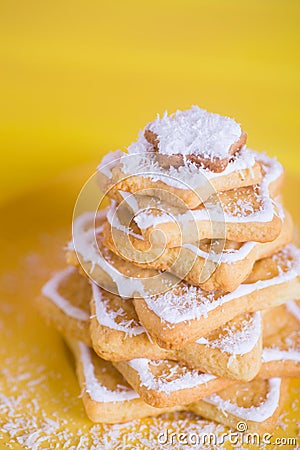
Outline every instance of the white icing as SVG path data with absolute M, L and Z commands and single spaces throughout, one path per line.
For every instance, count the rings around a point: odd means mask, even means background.
M 126 333 L 130 337 L 139 335 L 146 332 L 143 326 L 132 319 L 130 320 L 125 320 L 125 319 L 118 323 L 115 318 L 124 316 L 125 312 L 121 306 L 117 312 L 107 309 L 108 300 L 103 295 L 103 291 L 96 284 L 92 283 L 93 293 L 93 297 L 95 302 L 96 316 L 98 323 L 106 327 L 119 331 Z M 124 299 L 123 302 L 128 301 Z
M 149 145 L 144 137 L 140 135 L 139 140 L 141 142 L 133 143 L 128 149 L 128 154 L 124 153 L 120 160 L 122 171 L 124 175 L 140 176 L 149 178 L 154 182 L 160 181 L 170 186 L 180 189 L 191 189 L 200 190 L 204 188 L 209 188 L 210 195 L 213 191 L 212 186 L 210 186 L 209 181 L 210 180 L 229 175 L 235 172 L 240 172 L 248 169 L 251 173 L 255 163 L 255 156 L 253 151 L 248 149 L 243 149 L 235 155 L 233 159 L 228 164 L 224 171 L 220 172 L 215 172 L 199 167 L 192 163 L 188 163 L 177 168 L 173 167 L 166 169 L 160 166 L 157 161 L 156 154 L 146 149 Z
M 295 349 L 283 350 L 276 348 L 271 347 L 269 348 L 264 348 L 263 350 L 262 357 L 262 361 L 266 363 L 266 362 L 277 361 L 292 360 L 290 361 L 300 362 L 300 352 Z
M 166 111 L 162 117 L 158 116 L 153 122 L 147 124 L 146 128 L 155 133 L 158 137 L 159 142 L 158 147 L 161 154 L 171 155 L 173 154 L 192 155 L 202 155 L 208 157 L 214 157 L 229 158 L 229 148 L 239 140 L 242 133 L 240 125 L 230 118 L 209 112 L 196 106 L 192 106 L 191 110 L 179 111 L 169 116 Z
M 140 379 L 140 383 L 148 389 L 155 390 L 159 392 L 171 393 L 178 390 L 192 388 L 206 383 L 216 378 L 214 375 L 202 373 L 182 366 L 176 365 L 171 368 L 169 373 L 165 376 L 155 377 L 150 370 L 149 365 L 158 365 L 167 361 L 164 360 L 152 361 L 146 358 L 136 358 L 128 361 L 129 366 L 133 368 L 138 374 Z M 177 373 L 178 368 L 182 373 Z M 170 379 L 174 376 L 174 379 Z
M 101 162 L 98 166 L 98 171 L 100 172 L 110 179 L 112 176 L 112 169 L 118 164 L 123 153 L 119 150 L 112 152 L 110 152 L 103 157 Z
M 293 300 L 291 300 L 286 304 L 286 308 L 290 314 L 291 313 L 300 323 L 300 309 L 299 305 Z
M 111 201 L 111 205 L 107 210 L 107 219 L 108 221 L 112 227 L 121 231 L 127 235 L 131 235 L 131 236 L 140 240 L 144 240 L 142 235 L 140 234 L 135 233 L 128 227 L 120 223 L 120 221 L 117 212 L 117 203 L 113 200 Z M 126 194 L 124 192 L 120 191 L 119 192 L 119 193 Z M 133 199 L 134 203 L 137 200 Z
M 138 275 L 135 277 L 128 276 L 121 272 L 109 262 L 109 258 L 105 259 L 102 255 L 96 239 L 100 242 L 102 238 L 102 231 L 103 225 L 95 229 L 95 217 L 106 217 L 108 209 L 100 211 L 97 215 L 87 212 L 73 220 L 73 241 L 68 243 L 68 249 L 74 251 L 79 254 L 81 259 L 91 264 L 90 274 L 91 278 L 95 266 L 99 266 L 112 280 L 115 284 L 117 288 L 117 293 L 112 286 L 112 291 L 123 297 L 136 297 L 149 295 L 154 295 L 158 292 L 164 291 L 178 283 L 179 279 L 170 273 L 157 271 L 153 276 L 143 278 Z
M 183 244 L 182 247 L 186 248 L 191 251 L 198 256 L 205 259 L 219 264 L 223 263 L 224 264 L 228 264 L 245 259 L 250 253 L 258 243 L 253 241 L 249 241 L 242 244 L 239 249 L 224 249 L 221 254 L 219 253 L 208 252 L 204 251 L 198 247 L 193 244 Z
M 292 361 L 300 362 L 300 351 L 295 344 L 291 339 L 287 338 L 286 342 L 288 345 L 288 350 L 283 350 L 279 348 L 275 347 L 264 347 L 262 357 L 263 362 L 291 360 Z M 290 300 L 285 304 L 286 310 L 296 318 L 300 323 L 300 308 L 295 300 Z M 300 329 L 292 335 L 300 337 L 299 333 Z
M 256 312 L 248 319 L 243 321 L 243 329 L 237 330 L 229 324 L 226 329 L 226 334 L 217 339 L 211 340 L 205 338 L 201 338 L 195 342 L 213 348 L 217 348 L 224 352 L 235 355 L 242 355 L 250 352 L 257 343 L 261 334 L 261 316 L 260 312 Z M 93 295 L 95 303 L 97 321 L 102 325 L 114 330 L 123 332 L 130 337 L 146 333 L 145 328 L 138 322 L 132 320 L 125 320 L 120 323 L 116 322 L 116 317 L 121 317 L 126 314 L 121 304 L 117 312 L 112 311 L 107 309 L 107 301 L 103 295 L 102 289 L 93 283 Z M 122 302 L 129 301 L 129 300 L 122 299 Z
M 235 202 L 235 211 L 231 212 L 226 212 L 219 202 L 217 203 L 208 201 L 198 209 L 190 210 L 181 214 L 174 215 L 174 222 L 183 224 L 189 221 L 207 221 L 212 220 L 217 222 L 236 223 L 263 222 L 267 222 L 272 220 L 275 213 L 276 204 L 270 196 L 269 189 L 270 184 L 280 177 L 283 172 L 283 166 L 275 159 L 255 152 L 256 158 L 263 166 L 265 173 L 263 180 L 258 186 L 258 193 L 257 195 L 261 202 L 261 206 L 258 211 L 253 210 L 253 205 L 244 202 L 240 199 Z M 138 209 L 134 211 L 136 215 L 134 219 L 138 226 L 142 229 L 146 229 L 164 223 L 172 222 L 172 217 L 167 212 L 163 211 L 158 215 L 154 214 L 149 210 L 141 210 Z
M 250 294 L 254 292 L 292 280 L 300 274 L 300 250 L 293 245 L 288 245 L 279 253 L 291 258 L 290 262 L 286 259 L 288 266 L 288 271 L 279 271 L 278 275 L 270 279 L 260 280 L 254 283 L 242 284 L 233 292 L 222 295 L 215 300 L 215 291 L 207 292 L 198 287 L 192 286 L 185 283 L 181 283 L 182 291 L 180 296 L 176 293 L 176 288 L 154 297 L 145 297 L 144 299 L 149 309 L 153 311 L 161 320 L 171 324 L 175 324 L 191 320 L 198 320 L 202 317 L 206 317 L 209 312 L 230 301 Z M 278 256 L 274 254 L 274 259 Z
M 272 416 L 279 405 L 280 394 L 281 378 L 272 378 L 268 380 L 269 389 L 266 398 L 263 402 L 256 406 L 252 406 L 248 408 L 238 406 L 237 404 L 233 404 L 230 400 L 226 400 L 222 399 L 219 395 L 215 393 L 210 396 L 203 399 L 206 402 L 217 406 L 219 410 L 232 414 L 245 420 L 248 420 L 256 422 L 262 422 L 266 420 Z
M 138 203 L 134 195 L 130 193 L 123 191 L 122 192 L 121 190 L 117 192 L 119 192 L 123 199 L 133 211 L 137 210 L 139 207 L 138 208 Z
M 213 340 L 209 340 L 204 337 L 201 338 L 196 341 L 199 344 L 204 344 L 210 347 L 219 349 L 223 352 L 226 352 L 232 355 L 243 355 L 250 352 L 254 347 L 257 343 L 261 335 L 262 328 L 261 327 L 261 316 L 260 312 L 258 312 L 253 314 L 250 319 L 243 321 L 243 327 L 239 330 L 232 329 L 228 326 L 226 334 L 217 339 Z M 222 328 L 226 328 L 226 324 L 225 326 Z
M 102 403 L 113 402 L 120 402 L 129 401 L 140 397 L 138 395 L 134 390 L 130 388 L 125 385 L 118 385 L 118 389 L 113 391 L 109 389 L 105 386 L 101 384 L 95 375 L 94 367 L 91 356 L 91 351 L 86 345 L 79 341 L 80 353 L 80 359 L 82 363 L 85 381 L 85 390 L 90 396 L 92 400 Z
M 133 277 L 128 277 L 120 272 L 115 268 L 101 255 L 95 237 L 100 232 L 102 227 L 96 229 L 94 228 L 95 218 L 95 214 L 86 212 L 73 221 L 73 242 L 69 244 L 69 248 L 73 249 L 80 254 L 83 259 L 88 262 L 91 262 L 93 266 L 98 265 L 108 274 L 117 286 L 119 294 L 120 295 L 125 297 L 132 296 L 137 292 L 141 295 L 143 294 L 144 290 L 143 284 L 141 280 Z M 104 216 L 107 212 L 106 210 L 100 213 L 99 217 Z
M 59 272 L 55 275 L 43 286 L 42 291 L 43 295 L 48 298 L 56 304 L 64 313 L 73 318 L 84 321 L 88 320 L 89 316 L 87 312 L 80 308 L 74 305 L 66 298 L 62 296 L 59 292 L 59 287 L 61 283 L 75 272 L 76 272 L 76 269 L 72 267 L 69 267 L 64 270 Z
M 183 244 L 182 247 L 187 249 L 203 259 L 214 262 L 219 264 L 223 263 L 228 264 L 245 259 L 259 243 L 252 241 L 242 243 L 239 249 L 225 249 L 220 253 L 209 252 L 205 251 L 193 244 Z M 114 228 L 124 233 L 140 240 L 144 240 L 143 235 L 135 233 L 128 227 L 121 224 L 117 216 L 117 204 L 113 200 L 110 207 L 108 207 L 107 218 L 112 228 Z M 122 191 L 117 191 L 122 195 L 133 211 L 138 210 L 138 206 L 135 196 Z

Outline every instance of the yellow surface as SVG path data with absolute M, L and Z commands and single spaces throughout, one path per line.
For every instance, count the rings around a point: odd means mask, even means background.
M 298 150 L 299 108 L 299 21 L 300 3 L 296 1 L 174 1 L 154 1 L 150 3 L 129 1 L 1 2 L 0 9 L 0 142 L 2 166 L 0 200 L 3 205 L 1 211 L 0 235 L 1 251 L 0 356 L 1 366 L 0 381 L 3 391 L 16 399 L 24 394 L 23 400 L 13 406 L 16 420 L 20 417 L 37 417 L 39 429 L 45 426 L 42 410 L 47 418 L 57 414 L 64 418 L 74 445 L 80 438 L 74 432 L 82 427 L 85 434 L 91 426 L 84 414 L 70 358 L 57 333 L 45 325 L 32 307 L 32 300 L 51 271 L 63 265 L 61 248 L 69 234 L 73 204 L 80 187 L 101 157 L 108 150 L 126 146 L 136 137 L 138 129 L 164 109 L 171 111 L 197 104 L 209 110 L 236 117 L 248 133 L 250 146 L 278 156 L 288 170 L 286 197 L 298 226 L 300 222 L 300 207 L 296 194 L 300 189 L 300 154 Z M 290 427 L 278 434 L 293 435 L 298 431 L 290 421 L 297 413 L 290 400 L 287 405 Z M 1 419 L 0 448 L 6 448 L 5 442 L 11 441 L 14 448 L 20 448 L 5 430 Z M 27 422 L 17 434 L 24 436 L 31 425 Z M 294 381 L 292 395 L 299 395 L 299 382 Z M 0 397 L 0 414 L 6 410 Z M 33 399 L 40 405 L 35 413 Z M 53 425 L 53 440 L 58 432 Z M 9 374 L 9 386 L 3 382 Z M 25 447 L 23 436 L 20 449 Z M 34 379 L 37 384 L 27 385 Z
M 199 104 L 209 110 L 236 117 L 249 133 L 249 145 L 256 149 L 279 155 L 287 168 L 294 171 L 300 167 L 300 153 L 298 149 L 299 107 L 299 43 L 300 33 L 299 24 L 300 2 L 293 0 L 253 0 L 249 1 L 231 0 L 154 0 L 150 2 L 128 0 L 106 1 L 13 1 L 1 0 L 0 5 L 0 131 L 2 171 L 0 198 L 9 199 L 66 168 L 92 159 L 96 161 L 104 151 L 129 145 L 137 136 L 137 131 L 158 112 Z

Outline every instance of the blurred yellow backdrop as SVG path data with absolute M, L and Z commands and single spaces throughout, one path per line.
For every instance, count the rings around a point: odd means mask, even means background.
M 169 111 L 198 104 L 206 109 L 235 117 L 249 133 L 249 146 L 276 154 L 290 171 L 300 171 L 300 154 L 298 150 L 299 106 L 299 75 L 300 1 L 181 0 L 121 1 L 0 1 L 1 83 L 0 133 L 2 167 L 0 201 L 6 201 L 25 191 L 29 190 L 67 168 L 91 160 L 97 162 L 103 153 L 109 150 L 127 146 L 135 138 L 139 129 L 158 112 Z
M 0 203 L 7 203 L 1 207 L 0 236 L 0 295 L 3 306 L 1 310 L 4 326 L 0 327 L 0 357 L 3 367 L 8 363 L 10 376 L 2 392 L 13 396 L 26 394 L 15 415 L 18 427 L 20 417 L 31 418 L 32 412 L 26 401 L 37 398 L 42 410 L 50 418 L 53 411 L 66 421 L 63 426 L 76 433 L 92 426 L 84 414 L 72 365 L 61 340 L 54 330 L 46 327 L 31 304 L 50 272 L 65 264 L 62 249 L 71 230 L 72 208 L 81 185 L 103 154 L 109 150 L 126 147 L 137 135 L 138 130 L 158 112 L 170 111 L 196 104 L 209 110 L 235 117 L 247 132 L 249 146 L 278 156 L 289 172 L 286 188 L 287 206 L 300 226 L 300 204 L 294 196 L 299 190 L 300 154 L 298 150 L 299 108 L 299 84 L 300 2 L 296 0 L 216 0 L 88 1 L 30 1 L 0 0 L 0 137 L 1 159 Z M 29 363 L 22 368 L 27 372 L 43 364 L 46 381 L 29 390 L 21 382 L 13 383 L 20 369 L 19 362 L 24 355 L 29 355 Z M 293 401 L 299 391 L 290 391 L 290 403 L 286 405 L 288 429 L 283 432 L 296 437 L 297 413 Z M 0 446 L 13 441 L 12 449 L 23 448 L 7 433 L 0 432 Z M 292 388 L 299 389 L 299 381 L 294 381 Z M 11 415 L 3 420 L 14 421 Z

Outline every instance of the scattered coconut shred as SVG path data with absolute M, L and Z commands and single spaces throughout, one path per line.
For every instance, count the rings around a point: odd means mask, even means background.
M 223 426 L 200 418 L 189 412 L 181 412 L 164 414 L 156 418 L 149 418 L 142 421 L 136 420 L 129 423 L 113 425 L 92 424 L 87 422 L 83 406 L 79 418 L 78 414 L 74 417 L 73 409 L 81 400 L 78 395 L 70 392 L 67 388 L 67 380 L 62 380 L 61 374 L 53 371 L 47 372 L 45 367 L 36 363 L 37 359 L 34 351 L 32 356 L 26 355 L 17 360 L 13 357 L 4 359 L 1 371 L 0 384 L 0 447 L 14 449 L 16 443 L 25 448 L 34 450 L 46 448 L 51 449 L 59 449 L 78 450 L 82 449 L 101 450 L 151 449 L 224 448 L 223 445 L 194 445 L 192 437 L 212 433 L 220 437 L 227 429 Z M 159 435 L 169 429 L 169 434 L 177 432 L 173 440 L 165 443 L 165 435 L 159 443 Z M 49 396 L 49 385 L 54 383 L 60 394 L 56 397 Z M 287 417 L 283 414 L 280 421 L 280 426 L 284 431 Z M 191 440 L 180 442 L 181 432 Z M 48 398 L 47 411 L 40 405 L 45 405 L 45 398 Z M 17 367 L 17 371 L 12 371 L 10 367 Z M 61 383 L 62 391 L 58 390 Z M 22 391 L 20 395 L 15 394 Z
M 87 423 L 83 406 L 81 416 L 73 417 L 72 407 L 82 400 L 75 395 L 73 396 L 65 389 L 61 391 L 59 398 L 48 398 L 47 411 L 40 404 L 45 405 L 45 395 L 47 395 L 47 383 L 54 383 L 58 386 L 62 381 L 59 373 L 47 373 L 45 367 L 38 365 L 27 355 L 17 360 L 8 357 L 4 362 L 0 384 L 0 447 L 14 449 L 16 443 L 25 448 L 35 450 L 43 448 L 77 450 L 81 449 L 102 450 L 149 449 L 174 449 L 189 448 L 186 442 L 182 444 L 173 437 L 173 443 L 159 444 L 158 437 L 162 431 L 167 430 L 171 433 L 176 431 L 176 437 L 183 433 L 190 436 L 213 433 L 217 435 L 225 430 L 223 426 L 201 419 L 192 413 L 182 412 L 164 414 L 156 418 L 149 418 L 142 421 L 136 420 L 126 424 L 107 425 Z M 9 367 L 18 367 L 16 372 L 11 371 Z M 222 448 L 214 445 L 208 448 Z M 16 395 L 21 390 L 22 394 Z

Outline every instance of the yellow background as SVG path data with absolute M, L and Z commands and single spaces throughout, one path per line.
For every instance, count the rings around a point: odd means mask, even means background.
M 289 170 L 296 171 L 300 166 L 300 154 L 298 150 L 299 106 L 299 74 L 300 2 L 284 0 L 219 1 L 209 0 L 98 1 L 2 1 L 0 5 L 0 40 L 1 52 L 0 85 L 1 100 L 0 117 L 1 160 L 2 166 L 0 200 L 7 200 L 65 169 L 91 159 L 98 161 L 103 153 L 112 149 L 123 148 L 136 138 L 138 130 L 158 112 L 171 111 L 197 104 L 211 111 L 235 117 L 249 134 L 249 146 L 278 155 Z
M 46 326 L 30 303 L 50 273 L 65 264 L 62 249 L 70 232 L 73 203 L 80 188 L 104 153 L 112 149 L 123 148 L 136 138 L 138 130 L 158 112 L 171 111 L 197 104 L 209 110 L 235 117 L 247 132 L 250 146 L 277 156 L 287 169 L 286 204 L 292 211 L 296 223 L 300 226 L 300 205 L 296 195 L 300 190 L 300 154 L 298 150 L 299 118 L 299 75 L 300 1 L 199 1 L 70 1 L 2 1 L 0 5 L 0 146 L 1 150 L 0 223 L 0 343 L 0 368 L 9 367 L 8 386 L 0 375 L 0 391 L 14 396 L 24 392 L 28 395 L 18 409 L 21 415 L 31 415 L 32 411 L 26 402 L 36 398 L 49 417 L 58 411 L 74 432 L 82 427 L 85 433 L 91 425 L 84 413 L 72 364 L 63 344 L 55 330 Z M 30 370 L 36 378 L 39 365 L 44 366 L 45 379 L 30 391 L 25 381 L 18 381 L 18 374 Z M 297 430 L 291 420 L 297 413 L 290 400 L 285 407 L 290 409 L 286 419 L 290 424 L 284 435 L 296 436 Z M 12 438 L 1 431 L 1 417 L 0 413 L 0 448 Z M 299 384 L 296 380 L 292 382 L 290 393 L 295 398 Z M 19 362 L 25 354 L 29 361 L 20 366 Z

